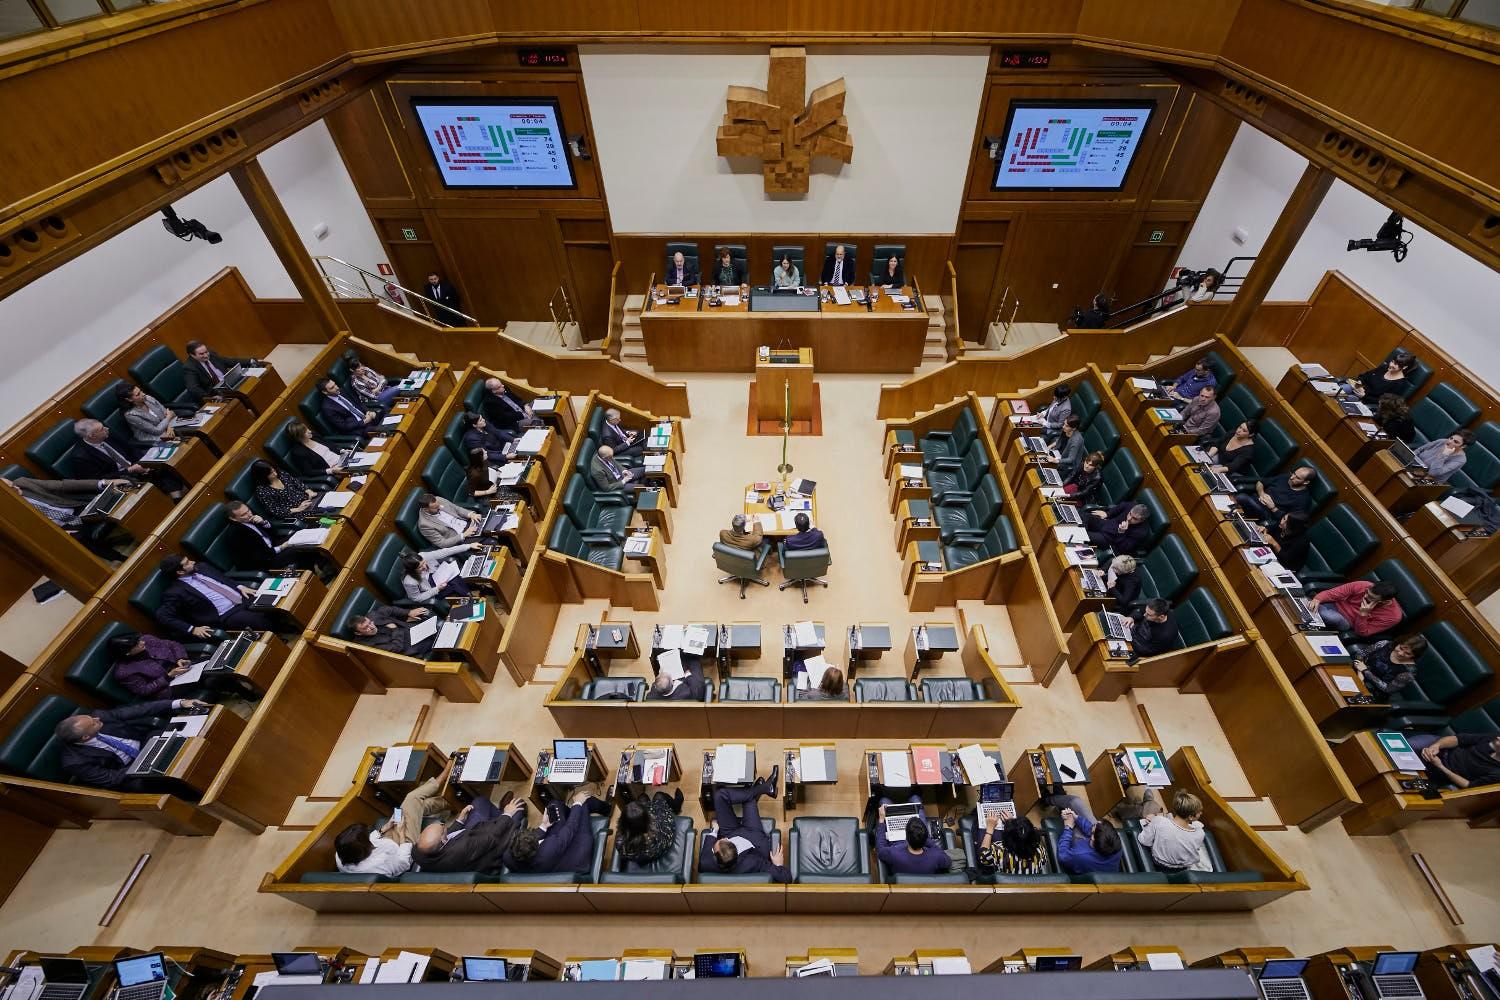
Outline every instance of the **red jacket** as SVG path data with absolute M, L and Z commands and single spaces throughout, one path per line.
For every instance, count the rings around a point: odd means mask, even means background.
M 1367 613 L 1361 613 L 1360 605 L 1364 595 L 1375 585 L 1368 581 L 1353 581 L 1317 594 L 1316 599 L 1331 606 L 1350 622 L 1354 633 L 1362 637 L 1382 632 L 1397 625 L 1403 619 L 1403 612 L 1397 600 L 1384 601 Z

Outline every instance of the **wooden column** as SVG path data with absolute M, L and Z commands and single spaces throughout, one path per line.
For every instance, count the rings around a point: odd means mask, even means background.
M 340 333 L 350 329 L 339 309 L 333 296 L 289 218 L 257 159 L 253 159 L 230 169 L 230 173 L 255 218 L 286 269 L 304 301 L 309 305 L 315 318 L 330 340 Z
M 1309 162 L 1245 279 L 1244 283 L 1236 292 L 1217 332 L 1236 342 L 1267 295 L 1271 286 L 1316 212 L 1334 179 L 1334 173 Z

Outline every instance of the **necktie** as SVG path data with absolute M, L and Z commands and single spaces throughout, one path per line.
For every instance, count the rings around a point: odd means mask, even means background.
M 604 459 L 604 464 L 611 474 L 617 478 L 620 476 L 619 468 L 609 459 Z
M 258 525 L 252 523 L 250 526 L 263 540 L 267 546 L 274 549 L 274 544 L 269 534 Z
M 677 276 L 675 284 L 681 285 L 684 284 L 684 274 L 683 270 L 680 266 L 677 270 Z
M 212 379 L 217 382 L 222 380 L 222 374 L 211 361 L 205 361 L 204 366 Z
M 124 764 L 132 763 L 138 752 L 138 746 L 129 741 L 123 740 L 105 735 L 101 731 L 95 738 L 118 756 Z
M 208 588 L 220 594 L 233 604 L 239 604 L 242 598 L 238 590 L 221 583 L 208 575 L 194 573 L 192 577 Z
M 130 463 L 115 449 L 105 442 L 100 442 L 96 447 L 115 461 L 118 469 L 123 470 L 129 467 Z
M 842 259 L 836 259 L 832 283 L 838 285 L 842 284 Z
M 361 412 L 342 395 L 331 397 L 348 411 L 357 417 L 363 419 L 363 413 Z

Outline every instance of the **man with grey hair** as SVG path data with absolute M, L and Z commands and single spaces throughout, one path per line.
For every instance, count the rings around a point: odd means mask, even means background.
M 1091 512 L 1096 520 L 1087 526 L 1088 537 L 1094 545 L 1110 549 L 1116 555 L 1136 555 L 1146 546 L 1150 532 L 1148 520 L 1148 508 L 1143 504 L 1127 500 L 1114 505 L 1106 511 L 1098 510 Z
M 706 691 L 706 684 L 700 656 L 689 653 L 681 653 L 680 660 L 684 672 L 676 677 L 666 671 L 659 671 L 646 695 L 646 700 L 675 700 L 702 701 Z
M 730 546 L 753 551 L 759 548 L 763 540 L 763 530 L 758 520 L 752 524 L 745 514 L 737 514 L 732 517 L 731 528 L 721 530 L 719 536 L 720 543 Z
M 485 380 L 485 391 L 480 402 L 480 411 L 489 425 L 508 443 L 520 436 L 523 428 L 542 426 L 542 422 L 534 416 L 530 406 L 521 402 L 511 395 L 503 381 L 495 376 Z
M 606 410 L 599 443 L 611 447 L 617 460 L 643 452 L 646 434 L 624 428 L 620 423 L 622 415 L 618 409 L 611 408 Z
M 112 709 L 95 709 L 65 718 L 55 727 L 55 735 L 61 744 L 60 767 L 73 781 L 90 786 L 130 792 L 142 790 L 140 779 L 126 775 L 148 736 L 157 729 L 150 721 L 179 709 L 208 707 L 207 703 L 190 699 L 154 701 Z
M 150 481 L 173 499 L 180 499 L 188 485 L 174 470 L 164 465 L 145 466 L 140 461 L 147 448 L 114 435 L 98 420 L 85 418 L 74 422 L 73 429 L 80 442 L 71 452 L 72 471 L 80 478 L 107 479 L 128 478 L 134 481 Z

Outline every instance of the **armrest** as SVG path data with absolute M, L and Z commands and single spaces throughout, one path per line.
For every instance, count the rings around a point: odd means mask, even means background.
M 257 571 L 230 570 L 226 575 L 232 580 L 249 584 L 259 584 L 268 574 Z
M 936 439 L 940 440 L 951 439 L 952 435 L 952 431 L 934 430 L 926 433 L 923 437 L 925 439 Z
M 932 459 L 927 463 L 930 468 L 937 470 L 944 470 L 957 469 L 962 467 L 962 461 L 959 457 L 944 456 Z
M 606 493 L 594 492 L 592 495 L 595 502 L 600 505 L 622 507 L 634 507 L 633 497 L 627 497 L 617 492 L 610 492 Z
M 776 546 L 778 562 L 778 566 L 784 571 L 786 562 L 786 548 L 784 542 L 778 542 Z
M 986 533 L 965 529 L 961 529 L 953 533 L 951 545 L 974 548 L 980 547 L 983 543 Z
M 932 502 L 940 506 L 966 506 L 973 500 L 973 492 L 966 490 L 952 489 L 944 492 Z
M 764 540 L 756 552 L 754 565 L 757 571 L 762 570 L 769 555 L 771 548 L 771 543 Z

